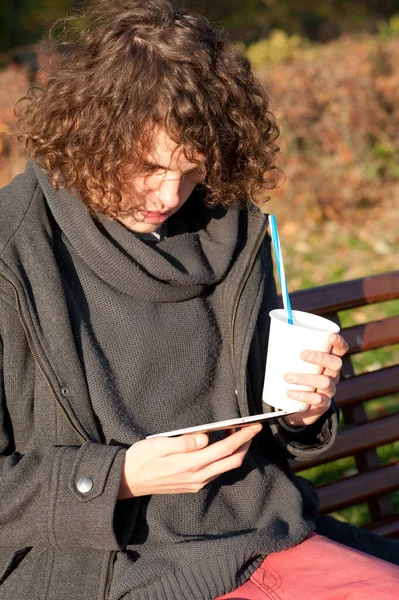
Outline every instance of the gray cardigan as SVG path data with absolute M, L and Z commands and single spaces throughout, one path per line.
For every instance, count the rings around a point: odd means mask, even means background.
M 123 447 L 105 445 L 90 400 L 73 338 L 58 268 L 52 250 L 52 222 L 32 165 L 0 193 L 0 547 L 0 600 L 44 599 L 71 600 L 105 599 L 111 579 L 114 553 L 124 547 L 132 533 L 136 504 L 127 502 L 120 508 L 117 497 L 124 454 Z M 232 314 L 238 285 L 242 282 L 252 255 L 256 258 L 241 294 L 236 312 L 234 340 L 237 389 L 241 414 L 245 415 L 272 409 L 260 401 L 268 330 L 268 313 L 276 301 L 270 261 L 269 240 L 265 237 L 266 219 L 258 210 L 248 212 L 248 238 L 224 284 L 232 305 L 225 308 Z M 309 522 L 317 516 L 317 501 L 308 484 L 290 474 L 286 457 L 307 458 L 330 447 L 336 433 L 337 419 L 334 407 L 316 424 L 299 433 L 289 432 L 277 422 L 265 430 L 265 443 L 274 445 L 277 465 L 292 477 L 303 498 L 304 512 Z M 81 480 L 88 476 L 94 485 L 85 492 Z M 254 315 L 249 328 L 247 314 Z

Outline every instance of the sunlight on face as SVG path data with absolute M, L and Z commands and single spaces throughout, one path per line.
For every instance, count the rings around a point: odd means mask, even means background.
M 143 173 L 131 179 L 124 189 L 123 194 L 124 208 L 132 209 L 130 214 L 119 217 L 119 221 L 133 231 L 140 233 L 148 233 L 156 231 L 170 216 L 179 210 L 189 197 L 197 184 L 202 180 L 202 174 L 200 166 L 190 162 L 185 158 L 182 147 L 177 145 L 162 129 L 158 128 L 154 131 L 153 141 L 153 149 L 148 155 L 145 160 Z M 204 157 L 197 156 L 204 163 Z

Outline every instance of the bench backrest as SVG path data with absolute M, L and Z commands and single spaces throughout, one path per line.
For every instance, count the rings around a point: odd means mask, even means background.
M 362 503 L 367 503 L 371 521 L 366 527 L 381 534 L 399 538 L 399 515 L 392 502 L 391 494 L 399 489 L 399 460 L 383 465 L 377 451 L 379 447 L 399 440 L 399 396 L 391 396 L 399 393 L 399 364 L 384 366 L 374 364 L 355 374 L 351 357 L 358 353 L 399 343 L 399 303 L 393 307 L 398 314 L 380 320 L 376 320 L 342 329 L 342 333 L 351 348 L 345 358 L 340 382 L 337 388 L 336 400 L 341 409 L 344 424 L 333 447 L 314 461 L 306 463 L 293 461 L 292 466 L 296 472 L 353 455 L 356 462 L 357 473 L 317 487 L 322 513 L 329 513 Z M 340 312 L 349 309 L 355 310 L 368 305 L 399 298 L 399 270 L 375 276 L 298 291 L 291 294 L 292 305 L 294 309 L 307 311 L 327 317 L 340 324 Z M 390 397 L 391 411 L 377 418 L 368 416 L 369 400 Z

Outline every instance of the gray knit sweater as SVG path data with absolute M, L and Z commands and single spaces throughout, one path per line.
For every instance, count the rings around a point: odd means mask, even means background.
M 264 235 L 264 216 L 230 210 L 212 214 L 193 198 L 172 224 L 170 237 L 152 248 L 116 224 L 94 223 L 78 200 L 64 191 L 54 192 L 43 173 L 31 165 L 26 180 L 35 191 L 29 212 L 36 215 L 27 236 L 20 225 L 3 253 L 5 279 L 13 280 L 21 299 L 30 298 L 22 310 L 34 347 L 56 391 L 57 380 L 67 382 L 71 372 L 84 377 L 102 444 L 82 407 L 83 397 L 73 396 L 74 380 L 70 378 L 73 405 L 59 398 L 71 423 L 87 442 L 82 449 L 91 461 L 78 467 L 83 476 L 90 467 L 96 486 L 85 499 L 74 492 L 74 470 L 68 476 L 68 463 L 60 455 L 75 456 L 75 446 L 57 446 L 58 427 L 64 445 L 67 438 L 62 421 L 47 442 L 42 426 L 40 439 L 25 442 L 26 464 L 34 465 L 35 456 L 47 464 L 55 453 L 61 481 L 68 481 L 50 506 L 58 519 L 76 510 L 69 530 L 57 532 L 57 539 L 75 540 L 76 547 L 85 548 L 85 537 L 78 530 L 87 531 L 87 559 L 80 554 L 81 572 L 100 562 L 101 550 L 113 547 L 108 532 L 110 502 L 117 489 L 114 470 L 121 467 L 120 459 L 101 473 L 97 465 L 113 446 L 119 454 L 127 444 L 157 431 L 259 411 L 266 329 L 258 325 L 275 299 L 268 241 L 258 244 Z M 293 477 L 286 462 L 286 454 L 307 457 L 332 443 L 337 419 L 329 413 L 317 425 L 297 434 L 269 424 L 253 443 L 241 468 L 218 478 L 199 493 L 150 497 L 116 503 L 113 526 L 120 541 L 109 598 L 139 600 L 211 600 L 237 587 L 246 580 L 266 554 L 299 544 L 313 528 L 318 505 L 308 485 Z M 53 591 L 59 586 L 59 597 L 90 597 L 74 587 L 73 546 L 70 541 L 62 562 L 62 545 L 57 541 L 57 559 L 50 564 L 65 576 L 51 579 Z M 28 528 L 40 514 L 32 485 L 29 500 L 18 516 L 27 544 L 42 546 Z M 62 347 L 69 347 L 64 301 L 80 366 L 71 362 L 73 355 L 62 357 Z M 13 372 L 11 358 L 5 356 L 4 379 L 8 393 L 22 376 Z M 45 261 L 40 265 L 23 245 L 27 238 L 32 248 L 41 248 Z M 97 540 L 100 506 L 104 506 L 104 544 Z M 63 297 L 51 298 L 51 291 L 62 283 Z M 18 580 L 8 578 L 9 599 Z M 10 416 L 19 427 L 17 405 Z M 37 393 L 38 403 L 45 395 L 45 388 Z M 60 278 L 49 281 L 56 268 Z M 10 475 L 12 462 L 5 462 Z M 34 421 L 34 431 L 41 425 Z
M 158 244 L 149 246 L 117 222 L 94 223 L 79 199 L 47 194 L 49 206 L 60 227 L 60 235 L 55 244 L 55 253 L 63 277 L 73 330 L 95 412 L 101 424 L 107 443 L 128 445 L 138 438 L 161 431 L 239 416 L 231 361 L 229 324 L 223 317 L 223 282 L 232 267 L 238 242 L 240 214 L 238 210 L 208 209 L 198 194 L 194 193 L 184 206 L 168 223 L 169 237 Z M 250 449 L 242 467 L 215 480 L 197 494 L 156 496 L 142 500 L 133 532 L 125 550 L 117 555 L 110 598 L 116 600 L 128 594 L 130 598 L 165 598 L 177 600 L 209 597 L 208 576 L 227 582 L 234 581 L 244 564 L 246 571 L 254 569 L 263 555 L 295 545 L 310 533 L 312 526 L 303 519 L 300 494 L 286 475 L 274 464 L 273 456 Z

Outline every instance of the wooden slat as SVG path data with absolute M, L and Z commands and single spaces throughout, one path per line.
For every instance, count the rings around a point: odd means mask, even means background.
M 380 495 L 385 495 L 399 489 L 399 462 L 391 465 L 384 466 L 377 470 L 369 473 L 362 473 L 333 483 L 320 486 L 317 489 L 320 501 L 320 509 L 322 513 L 327 513 L 353 505 L 361 503 L 370 498 Z
M 364 373 L 355 377 L 340 381 L 337 387 L 337 391 L 335 399 L 340 407 L 351 406 L 372 399 L 399 392 L 399 365 L 394 365 L 379 370 L 368 373 Z
M 372 522 L 365 525 L 364 524 L 364 528 L 375 533 L 379 535 L 395 538 L 399 538 L 399 513 L 392 516 L 381 521 Z
M 342 334 L 349 346 L 348 354 L 350 355 L 364 351 L 370 350 L 383 347 L 394 344 L 399 343 L 399 315 L 396 316 L 348 328 L 342 330 Z
M 290 294 L 292 306 L 294 309 L 307 311 L 325 315 L 331 313 L 335 313 L 339 311 L 384 301 L 399 298 L 399 270 L 368 277 L 316 287 L 304 290 L 297 291 Z
M 399 412 L 392 415 L 373 420 L 365 424 L 352 426 L 345 426 L 343 430 L 338 433 L 337 438 L 334 444 L 328 451 L 317 456 L 314 460 L 305 462 L 301 461 L 290 461 L 291 468 L 296 472 L 301 471 L 322 464 L 359 453 L 374 448 L 399 440 Z

